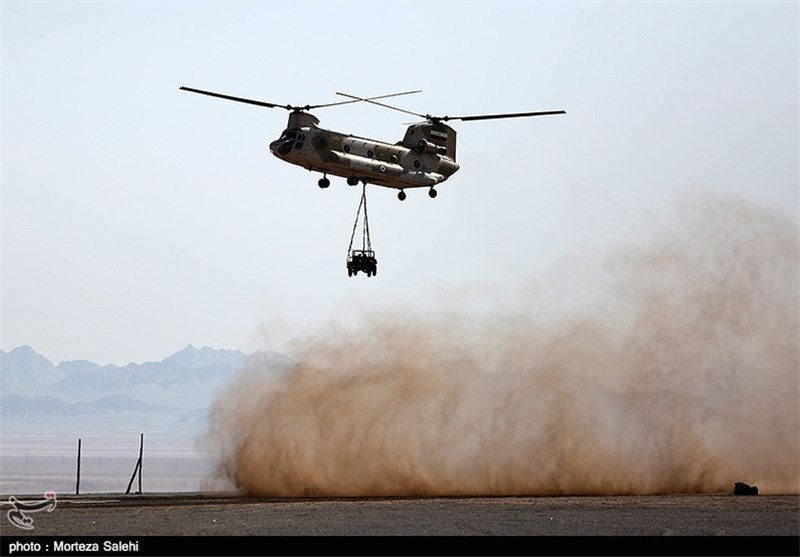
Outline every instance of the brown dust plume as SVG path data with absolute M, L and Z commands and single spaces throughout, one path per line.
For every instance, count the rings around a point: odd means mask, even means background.
M 219 457 L 219 474 L 246 493 L 278 496 L 641 494 L 730 492 L 737 481 L 757 485 L 762 493 L 800 493 L 800 401 L 798 345 L 798 230 L 794 222 L 737 199 L 713 198 L 693 201 L 682 209 L 678 225 L 659 234 L 651 245 L 635 246 L 610 254 L 605 267 L 611 288 L 599 305 L 555 319 L 535 316 L 535 300 L 519 299 L 519 310 L 475 316 L 450 308 L 431 314 L 393 311 L 366 316 L 359 326 L 345 328 L 330 324 L 326 330 L 296 342 L 293 365 L 283 373 L 261 368 L 253 362 L 214 404 L 208 436 Z

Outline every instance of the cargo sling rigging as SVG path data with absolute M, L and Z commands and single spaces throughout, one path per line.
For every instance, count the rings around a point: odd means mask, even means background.
M 377 261 L 371 243 L 369 228 L 366 195 L 366 183 L 362 188 L 362 193 L 360 202 L 357 211 L 349 244 L 347 258 L 347 264 L 348 276 L 354 276 L 360 271 L 364 272 L 368 277 L 377 275 Z M 360 250 L 353 250 L 353 243 L 363 209 L 363 219 L 361 231 L 362 241 L 362 246 Z

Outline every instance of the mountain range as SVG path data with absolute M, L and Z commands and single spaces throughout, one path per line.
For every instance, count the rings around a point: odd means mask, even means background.
M 102 366 L 85 360 L 65 361 L 56 365 L 29 346 L 20 346 L 8 352 L 0 350 L 0 408 L 3 421 L 3 431 L 41 429 L 88 429 L 147 426 L 168 429 L 179 427 L 196 429 L 204 425 L 208 410 L 217 395 L 245 365 L 255 364 L 266 373 L 279 371 L 291 365 L 293 361 L 285 355 L 269 351 L 256 351 L 248 356 L 239 350 L 216 349 L 208 347 L 199 348 L 190 345 L 158 362 L 132 363 L 125 366 L 108 365 Z

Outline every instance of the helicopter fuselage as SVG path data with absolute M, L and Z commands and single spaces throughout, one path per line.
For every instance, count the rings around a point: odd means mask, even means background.
M 351 186 L 361 182 L 402 190 L 406 188 L 425 187 L 431 188 L 446 180 L 460 168 L 455 161 L 455 131 L 443 124 L 422 123 L 410 125 L 404 139 L 394 144 L 319 128 L 317 118 L 308 112 L 291 113 L 286 129 L 279 138 L 270 144 L 269 149 L 277 158 L 309 170 L 346 178 Z
M 346 178 L 349 185 L 372 184 L 400 190 L 397 196 L 402 202 L 406 197 L 405 188 L 428 187 L 431 199 L 438 195 L 435 186 L 445 181 L 459 169 L 456 159 L 456 131 L 445 123 L 452 120 L 473 121 L 565 114 L 565 110 L 557 110 L 483 114 L 463 116 L 435 116 L 414 112 L 383 103 L 378 100 L 421 92 L 416 90 L 369 97 L 362 97 L 340 92 L 336 93 L 351 100 L 323 104 L 296 106 L 279 104 L 182 86 L 181 90 L 267 108 L 280 108 L 290 111 L 288 123 L 280 138 L 270 143 L 269 149 L 279 159 L 312 171 L 320 172 L 324 175 L 318 182 L 319 187 L 326 188 L 331 184 L 327 174 Z M 307 110 L 350 104 L 357 102 L 365 102 L 405 113 L 425 120 L 408 126 L 404 139 L 393 144 L 320 128 L 318 119 Z

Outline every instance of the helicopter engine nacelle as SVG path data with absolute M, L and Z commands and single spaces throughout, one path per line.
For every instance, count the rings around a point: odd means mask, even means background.
M 415 151 L 421 154 L 432 154 L 445 155 L 447 152 L 446 148 L 435 144 L 424 139 L 420 139 L 416 144 Z

